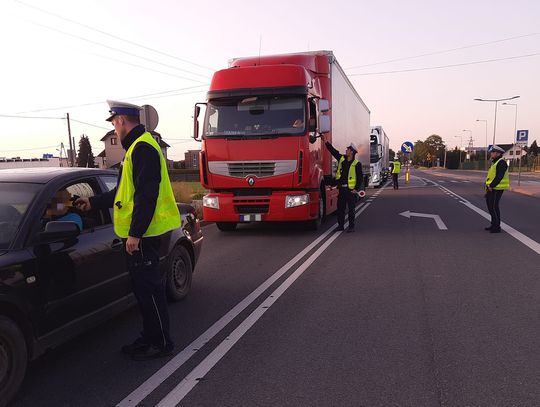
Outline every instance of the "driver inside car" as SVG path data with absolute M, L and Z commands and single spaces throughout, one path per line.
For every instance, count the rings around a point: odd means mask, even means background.
M 73 199 L 70 194 L 66 189 L 58 190 L 48 203 L 43 219 L 44 225 L 50 221 L 71 221 L 76 223 L 81 232 L 83 229 L 83 224 L 82 217 L 77 213 L 77 209 L 74 208 L 72 203 Z

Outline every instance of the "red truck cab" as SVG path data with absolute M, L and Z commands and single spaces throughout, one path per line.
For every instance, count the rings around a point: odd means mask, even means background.
M 203 198 L 204 219 L 216 222 L 219 230 L 233 230 L 239 222 L 306 221 L 316 230 L 325 215 L 337 209 L 337 190 L 329 185 L 332 177 L 332 160 L 318 135 L 330 132 L 330 68 L 328 51 L 319 52 L 244 58 L 232 60 L 229 68 L 214 73 L 208 93 L 204 120 L 201 127 L 198 120 L 201 104 L 197 104 L 195 110 L 195 139 L 201 132 L 202 146 L 200 157 L 200 177 L 202 185 L 211 192 Z

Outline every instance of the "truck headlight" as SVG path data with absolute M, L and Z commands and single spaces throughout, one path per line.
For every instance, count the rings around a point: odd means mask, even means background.
M 372 182 L 373 182 L 377 181 L 379 177 L 378 174 L 374 174 L 372 178 Z
M 203 206 L 206 207 L 215 209 L 219 209 L 219 198 L 216 196 L 204 196 L 203 199 Z
M 287 195 L 285 201 L 285 206 L 286 208 L 290 208 L 304 205 L 308 204 L 310 200 L 309 198 L 309 194 L 305 194 L 303 195 Z

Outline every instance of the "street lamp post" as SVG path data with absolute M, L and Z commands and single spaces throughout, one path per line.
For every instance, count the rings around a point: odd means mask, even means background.
M 485 170 L 487 170 L 488 154 L 488 139 L 487 124 L 487 120 L 480 119 L 476 119 L 476 122 L 484 122 L 485 124 Z
M 460 136 L 453 136 L 456 138 L 460 138 L 460 147 L 459 152 L 460 150 L 459 159 L 459 169 L 461 169 L 461 161 L 462 145 L 462 135 L 458 135 Z
M 508 103 L 504 102 L 503 105 L 507 105 L 514 106 L 515 108 L 515 115 L 514 134 L 514 140 L 517 140 L 517 115 L 518 105 L 513 103 Z M 520 144 L 520 149 L 518 161 L 518 187 L 520 184 L 521 163 L 523 149 Z
M 497 108 L 498 102 L 503 101 L 511 100 L 519 98 L 521 96 L 517 95 L 519 96 L 514 96 L 509 98 L 493 99 L 487 99 L 475 98 L 474 101 L 491 102 L 495 102 L 495 109 L 494 124 L 493 141 L 492 145 L 495 145 L 496 129 Z
M 469 132 L 469 136 L 471 141 L 472 139 L 472 130 L 465 129 L 461 131 L 464 132 Z M 467 148 L 467 152 L 470 156 L 471 152 L 469 149 L 468 150 Z M 472 145 L 471 146 L 472 148 Z

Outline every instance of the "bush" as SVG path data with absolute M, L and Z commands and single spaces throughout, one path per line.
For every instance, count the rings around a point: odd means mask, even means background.
M 177 202 L 190 203 L 195 199 L 201 200 L 206 193 L 203 187 L 197 182 L 173 182 L 171 183 L 174 195 Z

